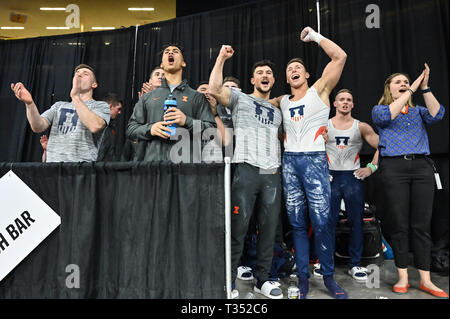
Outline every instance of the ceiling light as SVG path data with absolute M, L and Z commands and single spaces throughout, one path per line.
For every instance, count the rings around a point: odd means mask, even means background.
M 71 28 L 67 27 L 46 27 L 46 29 L 51 30 L 67 30 Z
M 66 11 L 66 8 L 56 7 L 41 7 L 40 10 L 45 11 Z
M 93 27 L 90 29 L 97 30 L 113 30 L 116 28 L 114 27 Z
M 128 8 L 129 11 L 154 11 L 154 8 Z
M 1 29 L 6 30 L 21 30 L 25 28 L 23 27 L 14 27 L 2 26 Z

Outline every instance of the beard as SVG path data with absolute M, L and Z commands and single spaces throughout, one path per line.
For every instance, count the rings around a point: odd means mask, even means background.
M 255 86 L 255 89 L 259 92 L 263 94 L 265 94 L 271 91 L 273 86 L 272 84 L 267 90 L 262 89 L 260 86 Z

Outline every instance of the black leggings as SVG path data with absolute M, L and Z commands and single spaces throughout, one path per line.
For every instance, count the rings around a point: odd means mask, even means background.
M 385 204 L 387 214 L 383 219 L 383 227 L 390 234 L 391 242 L 395 257 L 395 263 L 398 268 L 407 268 L 408 264 L 409 243 L 409 239 L 411 239 L 412 250 L 414 254 L 414 262 L 416 267 L 421 270 L 430 271 L 431 248 L 432 244 L 430 235 L 434 193 L 435 184 L 434 179 L 434 172 L 431 163 L 431 159 L 423 158 L 418 158 L 411 160 L 407 160 L 402 157 L 383 157 L 380 168 L 383 185 Z
M 253 213 L 255 211 L 258 230 L 257 245 L 257 255 L 256 270 L 259 281 L 263 283 L 268 280 L 272 261 L 276 233 L 281 205 L 281 176 L 278 169 L 275 174 L 267 174 L 261 173 L 260 169 L 246 163 L 236 164 L 232 184 L 231 197 L 231 248 L 232 270 L 232 281 L 236 279 L 239 262 L 243 249 L 245 237 L 248 231 L 249 223 Z M 259 209 L 254 210 L 256 202 Z

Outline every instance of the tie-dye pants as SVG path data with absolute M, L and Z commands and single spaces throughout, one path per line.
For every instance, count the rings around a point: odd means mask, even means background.
M 325 151 L 321 152 L 307 152 L 297 153 L 285 152 L 283 156 L 282 166 L 284 195 L 286 200 L 287 213 L 290 223 L 293 227 L 294 243 L 298 275 L 302 277 L 309 277 L 309 244 L 308 231 L 310 222 L 313 228 L 314 236 L 315 252 L 321 263 L 321 271 L 323 275 L 330 275 L 334 274 L 334 240 L 330 228 L 331 223 L 330 208 L 330 200 L 331 194 L 328 164 Z

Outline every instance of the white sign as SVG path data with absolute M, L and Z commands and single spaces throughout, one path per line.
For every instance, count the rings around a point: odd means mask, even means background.
M 61 224 L 61 218 L 16 175 L 11 170 L 0 179 L 0 281 L 13 269 L 34 249 L 56 228 Z

